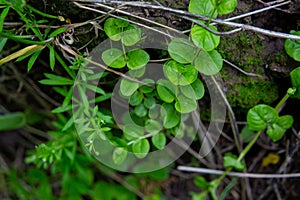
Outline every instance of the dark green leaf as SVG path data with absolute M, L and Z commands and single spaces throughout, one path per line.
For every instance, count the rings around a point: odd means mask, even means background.
M 7 41 L 7 38 L 0 38 L 0 51 L 1 53 Z
M 198 25 L 194 25 L 191 30 L 191 36 L 194 43 L 197 47 L 202 48 L 207 51 L 210 51 L 214 49 L 219 45 L 220 41 L 220 36 L 214 34 Z M 214 26 L 209 26 L 212 30 L 217 31 L 217 28 Z
M 190 63 L 193 61 L 195 52 L 196 52 L 196 49 L 192 42 L 184 38 L 175 38 L 177 39 L 173 39 L 168 46 L 168 51 L 171 57 L 178 62 L 184 64 Z
M 3 131 L 12 130 L 24 127 L 26 124 L 26 119 L 25 114 L 20 112 L 15 112 L 17 113 L 9 113 L 2 115 L 0 115 L 0 131 Z
M 136 91 L 133 93 L 134 94 L 130 96 L 129 100 L 129 104 L 132 106 L 136 106 L 142 103 L 143 99 L 143 98 L 142 94 L 138 91 Z
M 297 68 L 290 72 L 290 74 L 292 86 L 296 88 L 296 92 L 294 93 L 293 97 L 300 99 L 300 67 L 297 67 Z
M 153 87 L 145 86 L 147 85 L 143 85 L 139 88 L 141 92 L 145 93 L 149 93 L 153 91 L 154 89 Z M 147 84 L 155 86 L 155 84 L 154 80 L 150 79 L 143 79 L 142 82 L 147 83 Z
M 209 188 L 210 184 L 211 183 L 207 182 L 205 178 L 201 176 L 196 176 L 193 181 L 196 186 L 203 190 L 207 190 Z
M 147 139 L 142 139 L 138 141 L 132 145 L 132 149 L 133 153 L 137 156 L 136 157 L 140 158 L 144 158 L 148 153 L 150 149 L 150 145 Z
M 155 98 L 151 97 L 147 97 L 144 101 L 144 106 L 149 109 L 153 108 L 156 104 L 156 102 Z
M 126 63 L 124 55 L 122 51 L 116 48 L 112 48 L 107 50 L 102 53 L 102 59 L 106 65 L 107 65 L 114 68 L 121 68 L 125 67 Z
M 282 138 L 287 129 L 288 129 L 292 126 L 293 122 L 293 117 L 289 115 L 285 115 L 278 118 L 275 122 L 270 124 L 268 127 L 267 132 L 266 132 L 268 136 L 272 139 L 273 142 L 276 142 Z
M 170 103 L 174 101 L 175 97 L 175 88 L 170 81 L 162 79 L 160 79 L 157 83 L 157 92 L 160 99 L 168 103 Z
M 49 79 L 46 79 L 39 81 L 41 84 L 50 85 L 73 85 L 74 83 L 74 81 L 67 78 L 51 74 L 45 73 L 44 75 Z
M 276 121 L 278 117 L 278 115 L 277 111 L 273 108 L 267 105 L 261 104 L 259 104 L 249 110 L 247 116 L 247 121 L 249 129 L 255 131 L 260 131 L 266 128 L 267 124 L 268 123 L 272 123 Z
M 157 133 L 160 131 L 161 131 L 162 127 L 162 124 L 161 123 L 157 121 L 152 119 L 148 119 L 145 123 L 145 128 L 148 133 L 156 134 Z
M 55 62 L 55 53 L 54 46 L 53 48 L 50 44 L 48 47 L 50 51 L 49 53 L 50 63 L 50 67 L 53 71 L 54 70 Z
M 2 12 L 0 16 L 0 32 L 2 32 L 3 28 L 4 21 L 10 9 L 10 7 L 6 7 Z M 1 53 L 1 49 L 0 51 Z
M 153 144 L 156 148 L 161 150 L 162 149 L 165 147 L 166 143 L 166 136 L 162 133 L 157 133 L 159 134 L 155 134 L 154 137 L 153 135 L 151 139 Z
M 136 106 L 134 109 L 135 114 L 139 117 L 143 117 L 147 115 L 148 111 L 143 104 L 139 104 L 141 105 Z
M 122 32 L 122 28 L 117 25 L 119 21 L 118 20 L 118 19 L 113 18 L 109 18 L 105 21 L 104 26 L 104 30 L 106 34 L 111 40 L 116 41 L 120 40 L 121 39 L 121 35 L 120 33 Z M 120 20 L 120 21 L 124 22 L 121 20 Z
M 161 108 L 161 114 L 163 117 L 163 126 L 167 129 L 173 128 L 174 127 L 178 125 L 180 121 L 180 118 L 174 108 L 173 104 L 170 104 L 164 103 Z

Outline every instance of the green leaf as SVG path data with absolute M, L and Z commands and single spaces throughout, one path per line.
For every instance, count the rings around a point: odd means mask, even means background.
M 170 81 L 164 79 L 160 79 L 157 83 L 157 91 L 159 98 L 165 102 L 170 103 L 174 101 L 175 97 L 175 88 Z
M 181 95 L 177 97 L 177 102 L 176 100 L 175 106 L 176 110 L 181 113 L 189 113 L 197 109 L 197 105 L 198 107 L 196 100 L 190 99 L 184 96 L 185 95 Z
M 192 83 L 197 79 L 198 73 L 197 69 L 194 66 L 190 65 L 184 65 L 173 60 L 169 61 L 163 66 L 163 71 L 165 76 L 175 85 L 188 85 Z
M 120 49 L 114 48 L 112 48 L 107 50 L 102 53 L 102 59 L 105 64 L 111 67 L 116 68 L 121 68 L 125 67 L 126 63 L 125 58 L 123 53 Z
M 142 94 L 138 91 L 136 91 L 133 93 L 134 94 L 130 96 L 129 103 L 131 106 L 136 106 L 142 103 L 143 99 L 143 98 Z
M 156 101 L 154 97 L 147 97 L 144 101 L 144 106 L 149 109 L 153 108 L 156 104 Z
M 145 123 L 145 128 L 148 133 L 156 134 L 157 133 L 160 131 L 161 131 L 162 127 L 161 123 L 157 121 L 152 119 L 148 119 Z
M 4 131 L 17 129 L 26 126 L 26 118 L 24 113 L 18 112 L 14 112 L 16 113 L 10 113 L 2 115 L 0 115 L 0 131 Z
M 122 28 L 119 26 L 117 25 L 120 23 L 124 21 L 117 19 L 113 18 L 109 18 L 105 21 L 104 26 L 104 30 L 106 34 L 111 40 L 116 41 L 117 41 L 121 39 L 121 35 L 120 33 L 122 32 Z M 119 22 L 120 20 L 121 22 Z
M 50 85 L 73 85 L 74 83 L 74 81 L 67 78 L 51 74 L 45 73 L 44 75 L 49 79 L 46 79 L 39 81 L 41 84 Z
M 125 160 L 127 156 L 127 150 L 123 148 L 119 147 L 115 149 L 113 153 L 113 159 L 114 163 L 118 165 L 122 164 Z
M 149 113 L 148 114 L 150 119 L 157 119 L 160 115 L 160 107 L 162 107 L 158 104 L 155 105 L 155 106 L 149 109 Z
M 123 130 L 124 134 L 127 139 L 138 138 L 144 135 L 144 131 L 143 127 L 133 124 L 126 124 L 125 126 L 124 124 Z
M 217 10 L 220 15 L 228 14 L 232 12 L 233 12 L 237 5 L 237 0 L 218 0 L 217 3 Z
M 214 0 L 190 0 L 188 11 L 192 13 L 193 13 L 205 16 L 214 18 L 217 17 L 218 14 L 216 8 L 215 10 L 214 2 L 215 4 Z
M 131 81 L 131 80 L 126 79 L 122 79 L 120 85 L 120 91 L 123 96 L 128 97 L 132 95 L 138 88 L 139 87 L 139 83 Z
M 249 110 L 247 116 L 247 121 L 249 129 L 255 131 L 260 131 L 266 128 L 267 124 L 275 122 L 276 119 L 277 121 L 278 115 L 277 111 L 273 108 L 267 105 L 261 104 L 259 104 Z
M 50 34 L 49 37 L 49 38 L 53 38 L 53 37 L 66 31 L 68 29 L 66 27 L 62 27 L 62 28 L 57 29 Z
M 48 47 L 50 51 L 49 53 L 50 63 L 50 67 L 53 71 L 54 70 L 55 62 L 55 53 L 54 46 L 53 48 L 50 44 Z
M 43 50 L 38 50 L 40 51 L 35 52 L 31 57 L 28 62 L 27 67 L 27 71 L 29 72 L 32 68 L 33 65 L 38 57 L 42 51 Z
M 195 52 L 196 52 L 196 49 L 192 42 L 184 38 L 175 38 L 177 39 L 173 39 L 168 46 L 168 51 L 171 57 L 178 62 L 184 64 L 190 63 L 193 61 Z
M 138 69 L 133 70 L 129 70 L 128 73 L 131 77 L 138 78 L 142 77 L 144 74 L 146 70 L 146 69 L 145 65 L 144 67 L 142 67 Z
M 0 51 L 1 53 L 8 39 L 6 38 L 0 38 Z
M 134 113 L 139 117 L 143 117 L 147 115 L 148 111 L 143 104 L 141 104 L 139 105 L 134 108 Z
M 201 80 L 197 79 L 191 85 L 181 86 L 180 85 L 180 90 L 182 93 L 184 95 L 189 98 L 197 100 L 201 99 L 204 95 L 205 91 L 204 86 Z
M 141 29 L 134 25 L 129 25 L 129 26 L 125 28 L 125 30 L 122 34 L 121 40 L 124 45 L 127 46 L 131 46 L 135 44 L 141 40 L 142 32 L 141 34 Z
M 141 92 L 145 93 L 149 93 L 153 91 L 154 89 L 154 88 L 144 85 L 143 85 L 139 88 Z M 143 79 L 142 82 L 149 84 L 147 85 L 151 85 L 155 86 L 155 81 L 151 79 Z
M 150 149 L 150 145 L 147 139 L 142 139 L 138 141 L 132 145 L 132 149 L 133 153 L 137 156 L 136 157 L 140 158 L 144 158 L 148 153 Z
M 241 133 L 242 141 L 245 142 L 250 142 L 254 135 L 254 132 L 250 130 L 249 129 L 247 125 L 245 125 L 242 130 Z
M 299 40 L 295 40 L 287 39 L 285 42 L 284 46 L 287 53 L 287 54 L 295 60 L 298 61 L 300 61 L 300 42 Z M 300 36 L 300 31 L 293 31 L 293 29 L 290 33 L 294 35 L 296 35 Z
M 278 118 L 275 122 L 270 124 L 268 127 L 267 132 L 266 132 L 268 136 L 272 139 L 273 142 L 276 142 L 282 138 L 287 129 L 288 129 L 292 126 L 293 122 L 293 117 L 289 115 L 285 115 Z
M 194 64 L 198 71 L 206 75 L 214 75 L 218 73 L 222 68 L 223 64 L 223 60 L 220 54 L 215 50 L 208 52 L 201 50 L 195 59 Z
M 127 64 L 128 68 L 134 70 L 134 69 L 138 69 L 143 67 L 149 62 L 150 58 L 150 57 L 147 52 L 141 49 L 136 49 L 132 50 L 127 53 L 127 57 L 128 61 Z
M 196 176 L 198 177 L 195 177 L 193 181 L 196 186 L 203 190 L 207 190 L 210 186 L 210 183 L 208 182 L 207 181 L 204 177 L 200 176 Z
M 10 7 L 6 7 L 2 12 L 0 16 L 0 32 L 2 32 L 3 28 L 4 21 L 10 9 Z M 1 53 L 1 49 L 0 51 Z
M 192 198 L 192 200 L 207 200 L 207 199 L 206 195 L 207 197 L 207 193 L 204 192 L 198 193 L 191 192 Z
M 166 144 L 166 136 L 162 133 L 157 133 L 159 134 L 154 134 L 156 135 L 152 136 L 151 140 L 153 144 L 156 148 L 160 150 L 164 148 Z
M 231 153 L 226 153 L 224 157 L 224 165 L 226 168 L 230 168 L 231 167 L 239 171 L 242 171 L 246 169 L 245 163 L 241 162 L 243 161 L 238 161 L 238 157 L 235 155 Z
M 164 103 L 161 108 L 161 114 L 163 117 L 163 125 L 166 129 L 170 129 L 178 125 L 180 121 L 180 118 L 176 112 L 173 106 L 173 104 L 170 104 Z
M 105 95 L 105 91 L 98 87 L 99 86 L 91 85 L 86 83 L 82 83 L 83 86 L 90 90 L 99 94 Z
M 299 67 L 295 69 L 290 72 L 290 74 L 292 86 L 296 88 L 296 92 L 294 93 L 293 97 L 300 99 L 300 67 Z
M 197 47 L 202 48 L 207 51 L 210 51 L 214 49 L 219 45 L 220 41 L 220 36 L 214 34 L 198 25 L 194 25 L 191 30 L 191 36 L 194 43 Z M 214 26 L 209 26 L 210 29 L 217 31 L 217 28 Z
M 124 20 L 120 19 L 113 18 L 114 20 L 114 24 L 119 27 L 122 28 L 124 28 L 130 25 L 131 24 L 127 21 L 125 20 L 128 18 L 123 17 L 121 17 L 125 19 Z

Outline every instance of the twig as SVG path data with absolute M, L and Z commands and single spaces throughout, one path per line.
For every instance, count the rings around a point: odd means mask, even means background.
M 269 179 L 292 178 L 298 178 L 300 177 L 300 173 L 281 174 L 263 174 L 253 173 L 235 172 L 228 172 L 227 175 L 235 177 L 250 178 L 265 179 Z M 178 166 L 177 169 L 181 171 L 191 172 L 196 173 L 210 174 L 219 175 L 223 174 L 225 172 L 223 170 L 219 170 L 203 168 L 190 167 L 186 166 Z
M 248 76 L 257 77 L 263 78 L 263 76 L 256 74 L 247 72 L 243 70 L 234 64 L 229 61 L 225 59 L 223 59 L 223 61 L 239 71 L 244 74 Z

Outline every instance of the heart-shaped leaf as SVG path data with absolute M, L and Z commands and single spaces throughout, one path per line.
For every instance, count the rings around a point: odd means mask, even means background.
M 125 30 L 122 34 L 121 40 L 124 45 L 127 46 L 131 46 L 135 44 L 141 40 L 142 32 L 141 34 L 141 29 L 139 28 L 135 25 L 129 25 L 129 26 L 125 28 Z
M 133 144 L 132 149 L 133 153 L 137 156 L 136 157 L 140 158 L 144 158 L 148 153 L 150 149 L 150 145 L 147 139 L 142 139 Z
M 268 136 L 272 139 L 273 142 L 276 142 L 282 138 L 287 129 L 288 129 L 292 126 L 293 122 L 293 117 L 289 115 L 285 115 L 278 118 L 275 122 L 270 124 L 268 127 L 267 132 L 266 132 Z
M 204 95 L 205 91 L 204 86 L 201 80 L 197 79 L 191 85 L 181 86 L 180 85 L 180 90 L 182 93 L 184 95 L 189 98 L 198 100 L 202 98 Z
M 290 72 L 290 74 L 292 86 L 296 88 L 296 92 L 294 93 L 293 97 L 298 98 L 300 98 L 300 67 L 297 68 Z
M 121 68 L 125 67 L 126 63 L 125 58 L 123 53 L 120 49 L 114 48 L 112 48 L 107 50 L 102 53 L 102 59 L 105 64 L 111 67 L 116 68 Z
M 177 39 L 173 39 L 168 46 L 168 51 L 171 57 L 178 62 L 184 64 L 190 63 L 193 61 L 195 52 L 196 52 L 196 49 L 193 43 L 190 41 L 184 38 L 175 38 Z
M 299 40 L 295 40 L 287 39 L 284 46 L 286 51 L 288 55 L 297 61 L 300 61 L 300 42 Z M 300 31 L 292 31 L 289 33 L 300 36 Z
M 218 0 L 217 3 L 217 10 L 220 15 L 228 14 L 232 12 L 233 12 L 237 5 L 237 0 Z
M 124 22 L 124 21 L 117 19 L 113 18 L 109 18 L 105 21 L 104 26 L 104 30 L 106 34 L 111 40 L 116 41 L 120 40 L 121 38 L 122 27 L 117 25 L 118 23 L 120 24 Z M 118 22 L 121 21 L 120 23 Z
M 149 62 L 150 58 L 150 57 L 147 52 L 141 49 L 136 49 L 132 50 L 127 53 L 127 57 L 128 61 L 127 64 L 128 68 L 133 70 L 135 69 L 139 69 L 143 67 Z
M 198 71 L 206 75 L 214 75 L 218 73 L 222 68 L 223 64 L 223 60 L 220 54 L 215 50 L 208 52 L 205 51 L 205 50 L 201 50 L 195 59 L 194 64 Z
M 210 51 L 214 49 L 219 45 L 220 41 L 220 36 L 214 34 L 198 25 L 194 25 L 191 30 L 191 36 L 194 43 L 197 47 L 202 48 L 207 51 Z M 217 31 L 217 28 L 214 26 L 209 26 L 210 29 Z
M 266 128 L 267 124 L 274 123 L 276 119 L 277 121 L 278 115 L 277 111 L 273 108 L 267 105 L 261 104 L 259 104 L 249 110 L 247 116 L 247 121 L 249 129 L 255 131 L 260 131 Z
M 126 79 L 122 79 L 120 85 L 120 91 L 123 96 L 128 97 L 132 95 L 138 88 L 139 87 L 139 83 L 131 81 L 131 80 Z
M 175 85 L 188 85 L 192 83 L 197 79 L 198 73 L 197 69 L 194 66 L 190 65 L 184 65 L 173 60 L 169 61 L 163 66 L 163 71 L 165 76 Z
M 226 153 L 224 157 L 224 165 L 226 168 L 230 168 L 231 167 L 237 170 L 242 171 L 245 169 L 246 169 L 245 163 L 241 162 L 243 161 L 238 161 L 238 160 L 237 156 L 232 154 L 233 153 Z
M 157 133 L 159 134 L 154 134 L 156 135 L 152 136 L 151 140 L 153 144 L 156 148 L 160 150 L 164 148 L 166 144 L 166 136 L 162 133 Z
M 196 100 L 194 100 L 190 99 L 183 95 L 181 95 L 177 97 L 175 105 L 176 110 L 181 113 L 189 113 L 197 109 L 197 104 Z
M 217 10 L 216 10 L 214 5 L 215 1 L 209 0 L 190 0 L 189 6 L 188 11 L 189 9 L 189 12 L 205 16 L 214 18 L 218 16 Z

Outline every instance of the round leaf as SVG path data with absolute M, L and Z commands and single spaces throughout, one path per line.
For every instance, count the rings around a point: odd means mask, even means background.
M 154 89 L 154 88 L 144 85 L 143 85 L 139 88 L 141 92 L 145 93 L 149 93 L 153 91 Z M 155 84 L 154 80 L 150 79 L 143 79 L 142 82 L 147 83 L 147 84 L 155 86 Z
M 196 49 L 192 42 L 184 38 L 175 38 L 177 39 L 173 39 L 168 46 L 168 51 L 171 57 L 178 62 L 184 64 L 190 63 L 193 61 L 195 52 L 196 52 Z
M 144 101 L 144 106 L 149 109 L 153 108 L 156 104 L 156 101 L 154 97 L 147 97 Z
M 146 68 L 145 67 L 141 67 L 141 68 L 133 70 L 129 70 L 128 72 L 130 76 L 135 78 L 139 78 L 143 76 L 146 70 Z
M 145 128 L 148 133 L 158 133 L 160 130 L 161 132 L 162 126 L 158 121 L 151 119 L 150 119 L 146 121 L 145 124 Z
M 199 72 L 204 74 L 207 75 L 214 75 L 218 73 L 222 68 L 223 64 L 223 61 L 221 55 L 215 50 L 208 52 L 207 52 L 203 50 L 201 51 L 200 51 L 194 62 L 195 67 L 197 68 Z
M 189 98 L 198 100 L 202 98 L 204 95 L 205 91 L 204 86 L 201 80 L 197 79 L 191 85 L 181 86 L 180 85 L 180 89 L 182 93 L 182 94 Z
M 147 115 L 148 111 L 143 104 L 139 104 L 141 105 L 136 106 L 134 109 L 135 114 L 139 117 L 143 117 Z
M 198 73 L 197 69 L 194 66 L 190 65 L 184 65 L 173 60 L 169 61 L 163 66 L 163 71 L 165 76 L 175 85 L 188 85 L 195 81 L 197 79 Z
M 287 39 L 284 46 L 286 51 L 288 55 L 297 61 L 300 61 L 300 41 L 296 40 Z M 291 31 L 291 34 L 298 35 L 300 36 L 300 31 Z
M 161 114 L 163 117 L 163 125 L 166 129 L 170 129 L 178 125 L 180 121 L 180 118 L 175 110 L 173 106 L 173 104 L 168 104 L 164 103 L 162 106 L 161 110 Z
M 150 149 L 150 145 L 147 139 L 142 139 L 133 144 L 132 149 L 133 153 L 137 156 L 136 157 L 140 158 L 144 158 L 148 153 Z
M 152 136 L 151 140 L 153 144 L 156 148 L 160 150 L 164 148 L 166 144 L 166 137 L 163 133 L 159 133 L 157 134 L 153 136 Z
M 104 30 L 106 34 L 111 40 L 116 41 L 120 40 L 121 39 L 121 35 L 122 29 L 118 26 L 116 25 L 116 21 L 118 21 L 118 19 L 113 18 L 109 18 L 105 21 L 104 26 Z
M 228 14 L 232 12 L 233 12 L 237 5 L 237 0 L 219 0 L 217 6 L 217 10 L 220 15 Z
M 131 81 L 132 80 L 122 79 L 120 85 L 120 91 L 123 96 L 128 97 L 132 95 L 138 88 L 139 87 L 139 83 Z
M 296 92 L 294 93 L 293 97 L 298 98 L 300 98 L 300 67 L 299 67 L 295 69 L 290 73 L 290 74 L 292 86 L 296 88 Z
M 142 33 L 141 35 L 141 29 L 134 25 L 129 25 L 129 26 L 124 29 L 126 30 L 122 33 L 122 37 L 121 40 L 123 44 L 127 46 L 131 46 L 135 44 L 139 41 L 140 41 Z
M 287 129 L 288 129 L 292 126 L 293 122 L 293 117 L 289 115 L 285 115 L 278 118 L 275 122 L 276 123 L 271 123 L 268 127 L 267 132 L 266 132 L 268 136 L 272 139 L 273 142 L 276 142 L 282 138 Z
M 205 16 L 214 18 L 217 17 L 217 11 L 214 6 L 214 1 L 210 0 L 190 0 L 188 11 L 192 13 L 193 13 Z
M 165 102 L 170 103 L 174 101 L 175 97 L 174 91 L 175 91 L 174 87 L 171 82 L 167 80 L 162 79 L 157 82 L 157 91 L 159 98 Z
M 219 45 L 220 41 L 220 36 L 214 34 L 198 25 L 194 25 L 191 30 L 191 36 L 194 43 L 197 47 L 202 48 L 207 51 L 210 51 L 214 49 Z M 210 29 L 217 31 L 217 28 L 214 26 L 209 26 Z
M 123 130 L 125 137 L 128 139 L 138 138 L 144 135 L 144 131 L 143 127 L 133 124 L 126 124 L 125 126 L 124 124 Z
M 102 53 L 102 59 L 106 65 L 107 65 L 114 68 L 121 68 L 125 66 L 126 64 L 125 58 L 122 51 L 116 48 L 112 48 L 107 50 Z
M 150 58 L 150 57 L 147 52 L 141 49 L 136 49 L 129 51 L 127 55 L 127 59 L 128 59 L 127 65 L 129 69 L 138 69 L 143 67 L 149 62 Z
M 272 123 L 278 118 L 278 114 L 276 110 L 268 105 L 260 104 L 252 108 L 248 111 L 247 118 L 248 128 L 251 130 L 256 131 L 260 131 L 266 128 L 267 124 L 268 123 Z
M 133 94 L 133 95 L 130 96 L 129 100 L 129 104 L 132 106 L 136 106 L 142 103 L 143 99 L 143 97 L 141 93 L 137 91 L 136 90 Z
M 188 98 L 182 95 L 181 95 L 177 97 L 177 102 L 176 100 L 175 106 L 176 110 L 181 113 L 189 113 L 197 109 L 197 102 L 194 100 Z
M 127 151 L 123 148 L 119 148 L 121 147 L 117 148 L 116 148 L 113 153 L 113 159 L 114 163 L 118 165 L 123 163 L 127 156 Z

